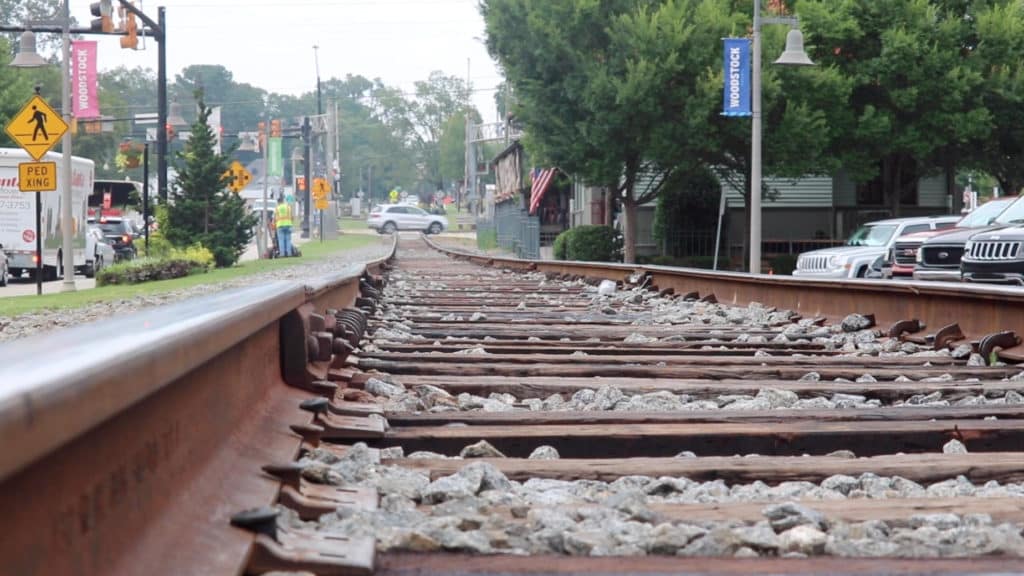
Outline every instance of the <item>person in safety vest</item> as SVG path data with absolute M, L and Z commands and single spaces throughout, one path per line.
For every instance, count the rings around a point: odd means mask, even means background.
M 392 204 L 396 204 L 398 202 L 399 198 L 399 193 L 398 189 L 392 189 L 389 194 L 390 203 Z
M 275 223 L 279 252 L 282 257 L 287 257 L 293 254 L 292 242 L 291 238 L 293 222 L 292 221 L 292 211 L 291 207 L 283 196 L 278 199 L 278 204 L 275 210 Z

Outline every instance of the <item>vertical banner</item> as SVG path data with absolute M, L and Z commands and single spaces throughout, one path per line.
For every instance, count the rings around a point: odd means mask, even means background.
M 751 116 L 751 80 L 750 57 L 750 40 L 745 38 L 725 38 L 724 43 L 724 75 L 723 116 Z
M 211 108 L 207 123 L 213 134 L 214 140 L 214 151 L 217 155 L 222 153 L 222 136 L 223 134 L 221 120 L 221 107 L 217 106 Z
M 268 155 L 267 166 L 267 175 L 272 176 L 283 177 L 282 137 L 270 137 L 268 141 L 268 146 L 267 151 Z
M 98 97 L 97 58 L 97 41 L 73 41 L 71 47 L 72 58 L 73 114 L 75 118 L 98 118 L 100 114 Z

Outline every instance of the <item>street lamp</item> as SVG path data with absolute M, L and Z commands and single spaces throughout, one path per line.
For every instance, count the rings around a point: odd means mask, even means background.
M 794 27 L 787 34 L 786 49 L 774 63 L 778 65 L 799 66 L 814 66 L 814 64 L 803 49 L 803 34 L 795 27 L 798 23 L 797 18 L 783 17 L 764 18 L 763 23 L 760 13 L 760 0 L 755 0 L 753 17 L 752 80 L 752 141 L 750 207 L 751 211 L 749 268 L 751 273 L 761 273 L 762 222 L 761 217 L 762 167 L 762 108 L 761 65 L 761 23 L 774 24 L 788 24 Z
M 60 188 L 61 207 L 60 222 L 62 232 L 61 265 L 63 272 L 62 291 L 75 291 L 74 272 L 74 245 L 72 199 L 72 143 L 70 129 L 62 136 L 62 154 Z M 61 85 L 62 117 L 69 127 L 72 123 L 70 72 L 70 21 L 69 0 L 64 0 L 62 4 L 62 16 L 59 22 L 62 33 L 62 58 Z M 40 67 L 48 64 L 36 53 L 34 32 L 25 31 L 20 38 L 20 52 L 10 64 L 16 67 Z

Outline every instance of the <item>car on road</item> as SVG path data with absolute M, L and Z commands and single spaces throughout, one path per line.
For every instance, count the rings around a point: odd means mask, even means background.
M 946 234 L 954 230 L 963 230 L 972 229 L 976 232 L 989 225 L 1016 200 L 1016 197 L 1004 197 L 987 202 L 963 217 L 951 227 L 939 228 L 932 230 L 907 234 L 896 239 L 893 248 L 890 252 L 889 260 L 891 267 L 891 276 L 897 278 L 908 278 L 913 277 L 919 260 L 919 251 L 923 244 L 930 238 Z M 953 280 L 960 280 L 957 275 Z
M 3 251 L 3 246 L 4 245 L 0 244 L 0 287 L 3 287 L 7 285 L 9 277 L 8 261 L 6 255 Z
M 450 227 L 446 216 L 431 214 L 417 207 L 399 204 L 376 205 L 372 210 L 367 220 L 367 226 L 375 230 L 379 233 L 393 233 L 399 230 L 410 230 L 423 231 L 430 234 L 438 234 Z
M 966 282 L 981 282 L 1024 286 L 1024 226 L 1016 225 L 994 229 L 974 234 L 965 244 L 961 264 L 962 279 Z
M 89 219 L 89 224 L 97 226 L 101 231 L 105 240 L 115 250 L 115 261 L 132 260 L 138 255 L 135 244 L 135 232 L 133 224 L 125 218 L 119 217 L 101 217 L 98 222 L 94 219 Z
M 95 225 L 89 225 L 86 237 L 87 242 L 86 245 L 87 262 L 81 272 L 88 278 L 92 278 L 104 268 L 114 263 L 117 259 L 115 250 L 107 241 L 101 229 Z
M 870 222 L 858 228 L 849 238 L 844 246 L 816 250 L 800 254 L 793 275 L 814 278 L 866 278 L 869 269 L 879 256 L 885 256 L 893 245 L 896 238 L 906 234 L 951 226 L 961 218 L 957 216 L 932 216 L 892 219 Z
M 980 233 L 1003 228 L 1024 222 L 1024 200 L 1016 196 L 1008 206 L 984 227 L 977 228 L 953 230 L 926 240 L 918 253 L 918 261 L 915 266 L 914 280 L 933 280 L 960 281 L 962 277 L 961 269 L 962 257 L 968 240 Z

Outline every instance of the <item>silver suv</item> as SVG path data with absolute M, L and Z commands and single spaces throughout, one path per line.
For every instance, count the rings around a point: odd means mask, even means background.
M 933 216 L 882 220 L 865 224 L 856 230 L 847 241 L 845 246 L 822 249 L 804 253 L 799 256 L 793 275 L 798 276 L 818 278 L 855 278 L 864 277 L 872 263 L 877 259 L 886 255 L 898 237 L 908 234 L 952 227 L 961 218 L 957 216 Z
M 422 231 L 432 234 L 438 234 L 448 228 L 448 221 L 445 216 L 431 214 L 415 206 L 397 204 L 393 205 L 379 205 L 372 209 L 367 220 L 368 227 L 374 229 L 379 233 L 393 233 L 398 230 L 413 230 Z

